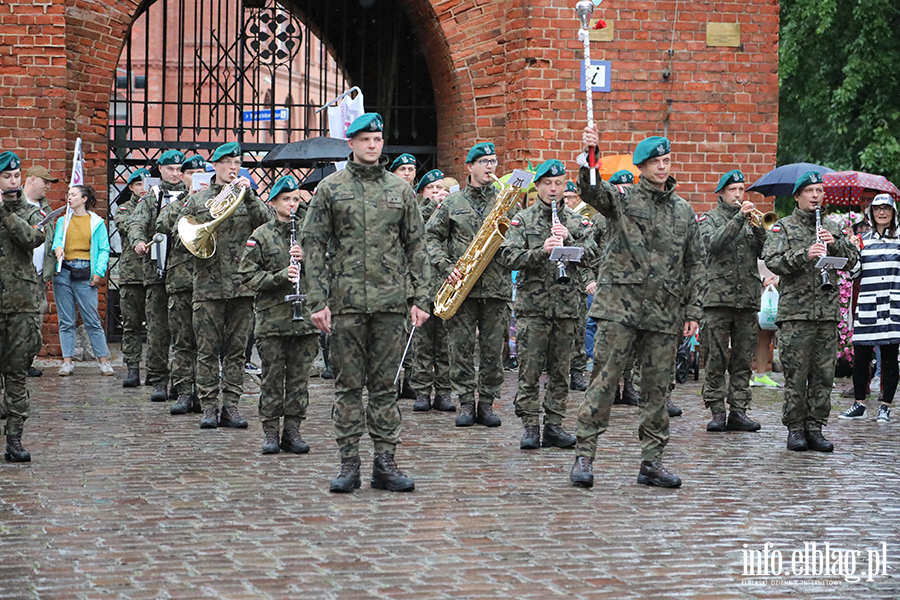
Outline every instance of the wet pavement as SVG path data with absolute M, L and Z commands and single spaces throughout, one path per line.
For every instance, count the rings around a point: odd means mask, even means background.
M 649 488 L 635 484 L 640 459 L 636 407 L 614 406 L 610 431 L 600 439 L 593 490 L 573 488 L 568 481 L 572 450 L 519 451 L 520 426 L 513 414 L 515 372 L 507 372 L 503 399 L 494 406 L 504 421 L 499 429 L 453 427 L 453 413 L 412 413 L 412 400 L 401 400 L 404 424 L 397 462 L 417 482 L 414 494 L 392 493 L 370 489 L 371 441 L 363 439 L 363 487 L 352 495 L 329 495 L 327 482 L 337 473 L 338 455 L 330 420 L 332 383 L 312 378 L 310 414 L 301 431 L 312 447 L 311 454 L 261 456 L 261 425 L 253 420 L 249 430 L 198 430 L 199 415 L 170 417 L 167 404 L 149 403 L 150 388 L 122 389 L 123 369 L 114 378 L 101 377 L 95 363 L 79 363 L 73 377 L 59 378 L 46 360 L 44 377 L 31 379 L 33 411 L 24 439 L 35 460 L 29 464 L 0 463 L 0 599 L 85 599 L 129 598 L 325 599 L 578 598 L 590 599 L 671 598 L 900 598 L 900 471 L 897 460 L 900 414 L 889 425 L 876 425 L 872 408 L 864 421 L 838 422 L 836 413 L 848 404 L 836 393 L 828 437 L 836 444 L 835 454 L 788 453 L 780 420 L 781 392 L 755 388 L 753 416 L 764 425 L 760 433 L 707 433 L 699 382 L 690 381 L 675 391 L 685 416 L 673 419 L 665 464 L 685 481 L 681 490 Z M 242 414 L 255 417 L 257 387 L 248 376 Z M 571 431 L 583 393 L 572 393 L 566 427 Z

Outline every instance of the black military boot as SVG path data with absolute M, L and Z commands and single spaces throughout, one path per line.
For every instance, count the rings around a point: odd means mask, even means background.
M 726 413 L 723 409 L 722 411 L 712 411 L 712 420 L 707 425 L 706 430 L 709 432 L 724 432 L 726 429 Z
M 325 338 L 320 338 L 325 340 L 322 345 L 323 355 L 323 360 L 325 364 L 325 369 L 321 375 L 321 379 L 334 379 L 333 369 L 330 360 L 330 341 Z
M 529 450 L 538 449 L 540 446 L 540 425 L 525 425 L 524 429 L 524 433 L 520 440 L 520 449 L 525 450 Z
M 399 391 L 399 397 L 406 399 L 416 399 L 417 397 L 416 392 L 412 388 L 410 384 L 408 379 L 404 376 Z
M 478 402 L 475 417 L 475 423 L 483 425 L 487 427 L 499 427 L 501 424 L 501 419 L 493 413 L 492 405 L 486 403 Z
M 834 452 L 834 445 L 824 437 L 821 430 L 809 430 L 805 432 L 805 438 L 808 449 L 820 452 Z
M 220 416 L 219 426 L 222 427 L 237 428 L 246 429 L 248 426 L 248 422 L 240 416 L 237 406 L 227 406 L 222 409 Z
M 213 407 L 212 408 L 208 408 L 203 411 L 203 416 L 200 422 L 200 429 L 214 429 L 218 427 L 218 409 Z
M 135 388 L 140 386 L 140 376 L 139 369 L 130 367 L 128 367 L 127 371 L 127 375 L 123 382 L 122 387 L 125 388 Z
M 807 440 L 805 432 L 801 430 L 792 430 L 794 431 L 789 431 L 787 439 L 787 449 L 793 451 L 806 451 L 808 448 Z
M 431 408 L 431 399 L 429 394 L 417 393 L 415 402 L 413 406 L 413 411 L 418 412 L 428 412 Z
M 642 461 L 637 482 L 643 485 L 671 488 L 680 487 L 682 483 L 681 479 L 677 476 L 669 472 L 662 464 L 660 460 L 654 461 Z
M 670 398 L 666 398 L 666 407 L 668 412 L 668 416 L 671 417 L 681 416 L 683 413 L 682 409 L 674 404 Z
M 622 404 L 620 388 L 618 384 L 616 384 L 616 387 L 613 404 Z
M 566 432 L 562 425 L 545 423 L 543 430 L 543 438 L 541 443 L 542 447 L 549 447 L 568 448 L 573 447 L 576 443 L 576 437 Z
M 7 462 L 31 462 L 31 454 L 22 446 L 21 439 L 21 434 L 16 435 L 6 435 L 6 448 L 4 457 Z
M 584 378 L 583 374 L 579 372 L 570 373 L 570 390 L 579 391 L 584 391 L 587 389 L 588 385 Z
M 358 455 L 353 457 L 345 458 L 341 459 L 340 471 L 337 477 L 330 481 L 330 492 L 337 493 L 352 493 L 354 489 L 358 489 L 361 485 L 360 470 L 360 460 Z
M 440 392 L 436 391 L 432 405 L 435 410 L 446 412 L 456 412 L 456 407 L 451 398 L 451 394 L 448 392 Z
M 35 366 L 31 366 L 28 371 L 27 376 L 30 377 L 40 377 L 43 375 L 43 371 L 34 367 Z
M 168 396 L 167 387 L 164 383 L 159 385 L 155 385 L 150 397 L 151 402 L 164 402 L 168 400 Z
M 310 452 L 310 446 L 301 437 L 297 429 L 286 429 L 282 432 L 281 445 L 281 449 L 288 453 L 299 454 L 304 454 Z
M 570 480 L 574 485 L 587 488 L 593 487 L 594 479 L 592 469 L 593 458 L 584 456 L 576 456 L 575 461 L 570 473 Z
M 621 404 L 636 406 L 640 405 L 639 404 L 640 395 L 635 388 L 632 381 L 626 379 L 623 384 L 622 391 Z
M 191 412 L 197 414 L 202 414 L 203 412 L 202 405 L 197 394 L 193 393 L 191 396 L 192 405 L 191 403 Z
M 460 412 L 455 421 L 456 427 L 468 427 L 474 425 L 475 407 L 475 402 L 462 402 L 460 405 Z
M 262 454 L 266 455 L 271 454 L 277 454 L 280 452 L 279 443 L 279 430 L 277 425 L 272 426 L 264 426 L 264 443 L 262 447 Z
M 169 389 L 168 399 L 171 400 L 177 400 L 178 396 L 180 395 L 177 386 L 172 385 Z
M 393 454 L 387 453 L 376 454 L 373 463 L 373 470 L 371 480 L 371 486 L 377 489 L 381 489 L 398 492 L 409 492 L 415 489 L 414 481 L 400 470 L 395 461 Z
M 180 415 L 187 414 L 191 409 L 192 400 L 190 395 L 184 394 L 180 394 L 177 398 L 176 402 L 170 407 L 170 415 Z
M 761 424 L 747 416 L 745 411 L 732 409 L 728 416 L 726 428 L 730 431 L 737 431 L 754 432 L 761 429 Z

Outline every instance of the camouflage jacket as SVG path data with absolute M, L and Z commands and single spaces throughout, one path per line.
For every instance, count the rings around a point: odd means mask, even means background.
M 132 193 L 128 200 L 120 204 L 113 220 L 121 238 L 122 250 L 118 264 L 119 284 L 144 284 L 145 273 L 144 268 L 144 257 L 137 255 L 128 233 L 129 224 L 140 199 Z
M 51 250 L 55 232 L 55 219 L 44 225 L 45 240 L 44 249 L 44 255 L 42 271 L 39 275 L 45 282 L 51 282 L 55 273 L 57 262 L 55 255 Z M 42 196 L 37 200 L 41 206 L 38 208 L 41 221 L 53 211 L 46 196 Z
M 432 199 L 418 198 L 418 204 L 424 221 L 426 224 L 431 217 L 438 205 L 436 201 Z
M 791 215 L 778 221 L 768 235 L 762 254 L 766 266 L 774 273 L 780 276 L 777 322 L 796 320 L 840 321 L 839 301 L 840 297 L 837 274 L 834 269 L 827 269 L 829 279 L 834 287 L 833 291 L 822 291 L 821 286 L 821 270 L 814 267 L 818 259 L 809 259 L 807 249 L 817 241 L 815 213 L 796 208 Z M 828 247 L 828 255 L 849 258 L 844 270 L 851 270 L 858 262 L 858 252 L 854 244 L 841 233 L 837 225 L 823 218 L 822 224 L 835 238 L 834 244 Z
M 319 331 L 313 326 L 307 303 L 303 305 L 303 321 L 293 321 L 293 303 L 285 300 L 286 295 L 295 294 L 295 284 L 288 279 L 288 268 L 290 264 L 291 224 L 274 219 L 255 230 L 248 241 L 244 251 L 240 269 L 244 284 L 255 293 L 254 307 L 255 315 L 254 335 L 258 338 L 273 336 L 294 336 L 315 334 Z M 307 294 L 307 280 L 305 270 L 301 268 L 300 293 Z M 298 210 L 297 221 L 298 231 L 302 223 L 302 216 Z
M 607 221 L 607 242 L 602 251 L 595 298 L 589 313 L 595 319 L 609 320 L 640 329 L 680 335 L 684 321 L 701 321 L 705 255 L 695 215 L 689 203 L 675 194 L 676 181 L 671 176 L 661 191 L 643 181 L 627 188 L 624 192 L 602 180 L 592 187 L 589 183 L 589 170 L 583 167 L 579 173 L 578 184 L 581 198 L 605 216 Z
M 153 186 L 138 203 L 134 210 L 128 226 L 128 236 L 132 247 L 142 242 L 148 245 L 147 253 L 139 257 L 142 261 L 144 270 L 144 284 L 165 284 L 165 277 L 159 277 L 157 263 L 151 256 L 152 239 L 157 232 L 156 227 L 156 222 L 160 212 L 160 195 L 165 195 L 166 205 L 173 203 L 181 207 L 187 197 L 186 186 L 181 182 L 173 185 L 163 181 L 159 186 Z M 168 270 L 168 259 L 171 253 L 172 241 L 171 236 L 167 241 L 166 267 Z
M 45 232 L 33 227 L 43 219 L 39 208 L 28 204 L 20 190 L 16 197 L 6 196 L 0 204 L 0 313 L 6 314 L 19 313 L 37 313 L 41 311 L 43 299 L 46 289 L 33 264 L 33 250 L 45 243 Z
M 177 228 L 177 223 L 180 218 L 183 204 L 179 203 L 170 203 L 160 211 L 155 224 L 156 231 L 169 237 L 169 252 L 167 256 L 167 270 L 165 280 L 167 293 L 170 294 L 193 291 L 194 264 L 195 258 L 183 245 L 178 235 Z
M 437 206 L 426 226 L 429 254 L 435 269 L 435 277 L 441 285 L 452 271 L 458 259 L 464 254 L 496 202 L 499 192 L 492 183 L 478 188 L 467 183 L 465 188 L 449 195 Z M 469 293 L 467 298 L 495 298 L 510 301 L 512 297 L 512 281 L 510 269 L 498 262 L 495 256 L 486 267 L 484 271 Z M 511 218 L 519 209 L 515 206 L 506 213 Z
M 761 283 L 757 262 L 766 239 L 766 230 L 761 227 L 751 227 L 746 217 L 741 212 L 739 206 L 729 205 L 720 199 L 714 209 L 697 217 L 707 256 L 706 273 L 707 285 L 704 298 L 704 307 L 725 307 L 760 310 Z
M 273 218 L 273 213 L 249 188 L 234 213 L 215 230 L 216 252 L 210 259 L 193 259 L 194 276 L 193 281 L 193 301 L 221 300 L 254 295 L 243 283 L 239 268 L 246 243 L 255 229 Z M 209 187 L 189 197 L 174 219 L 175 223 L 183 216 L 191 216 L 199 223 L 208 223 L 214 219 L 205 205 L 207 201 L 215 197 L 224 187 L 214 180 Z
M 581 263 L 569 263 L 566 269 L 571 281 L 564 284 L 558 283 L 558 263 L 550 260 L 543 248 L 544 241 L 551 235 L 552 220 L 550 207 L 538 198 L 533 205 L 521 211 L 513 218 L 505 240 L 495 260 L 510 269 L 518 272 L 516 283 L 515 311 L 517 316 L 536 316 L 552 318 L 576 318 L 584 305 L 584 289 L 591 276 L 590 265 L 595 263 L 599 255 L 589 223 L 586 219 L 563 205 L 558 211 L 560 222 L 569 230 L 570 236 L 563 244 L 585 248 Z
M 407 309 L 407 274 L 411 279 L 411 296 L 419 309 L 428 310 L 431 267 L 428 261 L 422 217 L 412 189 L 406 181 L 386 171 L 383 159 L 378 165 L 368 166 L 350 161 L 345 169 L 328 176 L 322 181 L 309 205 L 303 225 L 301 245 L 304 249 L 308 276 L 309 294 L 307 300 L 311 314 L 328 306 L 333 314 L 392 312 L 406 313 Z

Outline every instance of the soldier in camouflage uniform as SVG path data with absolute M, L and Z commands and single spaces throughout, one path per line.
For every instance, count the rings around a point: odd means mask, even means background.
M 308 290 L 307 301 L 313 322 L 319 330 L 331 334 L 331 355 L 335 376 L 335 401 L 333 415 L 341 459 L 340 473 L 330 484 L 330 491 L 348 493 L 360 486 L 359 440 L 366 425 L 375 447 L 371 486 L 396 491 L 413 491 L 415 483 L 400 470 L 394 458 L 401 422 L 394 379 L 406 339 L 405 324 L 407 308 L 406 277 L 410 277 L 414 295 L 409 313 L 413 326 L 421 326 L 428 318 L 427 309 L 431 270 L 427 260 L 423 221 L 412 189 L 404 180 L 385 171 L 386 159 L 382 158 L 383 122 L 378 113 L 367 113 L 354 120 L 347 132 L 351 155 L 346 168 L 323 179 L 307 210 L 301 240 L 306 262 Z M 363 404 L 363 386 L 368 389 L 368 407 Z
M 162 154 L 157 161 L 161 177 L 161 185 L 152 187 L 138 204 L 130 221 L 128 231 L 130 240 L 137 254 L 144 257 L 144 281 L 146 288 L 146 316 L 148 345 L 147 364 L 148 373 L 147 380 L 154 388 L 150 399 L 156 403 L 168 400 L 169 366 L 169 350 L 171 339 L 168 323 L 168 296 L 166 290 L 166 260 L 171 243 L 167 237 L 160 242 L 155 242 L 156 221 L 162 208 L 170 203 L 183 204 L 187 191 L 182 179 L 181 165 L 184 161 L 184 154 L 178 151 L 170 150 Z
M 138 169 L 129 176 L 127 184 L 131 196 L 119 205 L 113 221 L 120 236 L 122 250 L 118 265 L 120 303 L 123 330 L 121 347 L 127 374 L 123 384 L 126 389 L 140 386 L 140 366 L 142 355 L 142 326 L 145 316 L 146 289 L 144 283 L 145 274 L 143 258 L 137 254 L 128 233 L 130 221 L 140 200 L 144 193 L 144 178 L 151 174 L 147 169 Z
M 588 304 L 587 305 L 588 296 L 592 296 L 592 289 L 596 286 L 593 275 L 589 269 L 578 268 L 577 273 L 586 275 L 583 279 L 581 289 L 582 301 L 578 307 L 578 312 L 575 337 L 573 341 L 572 355 L 570 364 L 569 383 L 570 389 L 574 391 L 584 391 L 588 388 L 585 376 L 587 365 L 587 356 L 584 342 L 587 322 Z M 578 215 L 577 207 L 584 204 L 577 195 L 577 188 L 573 182 L 566 181 L 563 196 L 563 204 Z M 590 218 L 591 214 L 580 214 L 586 219 Z M 589 228 L 591 222 L 587 221 Z M 590 232 L 591 238 L 594 232 Z
M 450 376 L 453 389 L 460 401 L 460 413 L 456 419 L 456 427 L 466 427 L 477 423 L 490 427 L 501 426 L 501 420 L 493 411 L 493 402 L 500 396 L 503 379 L 503 349 L 510 320 L 510 303 L 512 296 L 511 272 L 494 258 L 487 266 L 454 316 L 447 321 L 448 337 L 451 349 L 451 365 Z M 465 189 L 452 193 L 439 204 L 426 226 L 430 256 L 435 269 L 435 276 L 442 284 L 444 280 L 454 284 L 461 275 L 455 267 L 456 262 L 465 252 L 493 208 L 499 193 L 491 177 L 498 165 L 493 143 L 478 143 L 473 146 L 467 155 L 466 164 L 469 173 Z M 477 374 L 474 364 L 477 329 L 480 365 Z M 513 207 L 506 215 L 513 216 L 518 207 Z M 478 404 L 476 409 L 476 389 L 478 393 Z
M 310 448 L 300 435 L 299 428 L 305 417 L 309 400 L 308 391 L 309 374 L 318 350 L 318 332 L 304 302 L 300 321 L 294 319 L 294 302 L 286 299 L 295 293 L 302 251 L 299 245 L 292 245 L 292 226 L 296 234 L 306 211 L 299 211 L 300 193 L 296 180 L 288 175 L 278 180 L 270 192 L 269 206 L 275 211 L 275 219 L 257 228 L 247 242 L 241 265 L 241 272 L 245 284 L 256 294 L 254 302 L 256 343 L 262 362 L 259 407 L 259 414 L 265 436 L 262 454 L 277 454 L 280 449 L 295 454 L 308 453 Z M 284 425 L 279 444 L 279 420 L 283 416 Z M 306 276 L 300 279 L 302 293 L 306 292 Z M 291 213 L 295 214 L 295 226 L 291 222 Z
M 778 312 L 776 320 L 785 378 L 783 424 L 788 428 L 787 449 L 797 451 L 814 450 L 822 452 L 833 452 L 833 444 L 823 436 L 822 429 L 827 423 L 831 405 L 830 401 L 839 337 L 837 325 L 840 318 L 838 281 L 834 269 L 825 270 L 833 289 L 822 290 L 821 270 L 814 266 L 825 255 L 849 258 L 844 270 L 851 270 L 858 263 L 858 251 L 834 223 L 822 219 L 823 229 L 817 231 L 815 210 L 824 203 L 824 189 L 821 175 L 816 171 L 808 171 L 798 178 L 793 193 L 798 205 L 791 215 L 778 221 L 767 237 L 763 250 L 764 263 L 773 273 L 780 276 Z
M 434 317 L 434 299 L 440 287 L 440 281 L 432 277 L 432 283 L 428 292 L 430 317 L 413 338 L 412 363 L 410 381 L 416 396 L 413 411 L 427 411 L 433 408 L 440 411 L 453 411 L 457 410 L 451 398 L 450 369 L 449 349 L 447 339 L 447 329 L 443 320 Z M 425 174 L 419 182 L 417 188 L 420 209 L 425 223 L 429 220 L 438 205 L 438 198 L 443 191 L 443 173 L 437 168 Z M 431 392 L 434 387 L 434 399 L 432 403 Z
M 697 331 L 701 310 L 704 253 L 697 223 L 691 205 L 675 194 L 676 181 L 671 175 L 670 142 L 664 137 L 649 137 L 636 146 L 634 160 L 641 172 L 640 183 L 626 189 L 623 195 L 615 186 L 601 180 L 590 186 L 587 167 L 581 167 L 578 183 L 581 197 L 606 217 L 608 242 L 603 249 L 596 296 L 604 300 L 592 303 L 590 315 L 599 323 L 595 339 L 594 370 L 599 372 L 589 385 L 578 419 L 576 457 L 570 476 L 574 484 L 586 487 L 593 486 L 592 465 L 598 438 L 607 428 L 615 391 L 630 348 L 636 349 L 642 369 L 642 396 L 639 433 L 643 458 L 637 483 L 665 487 L 679 487 L 682 480 L 662 467 L 661 457 L 669 438 L 669 419 L 665 403 L 666 390 L 680 335 L 692 335 Z M 595 129 L 585 128 L 583 138 L 587 151 L 596 151 L 598 136 Z
M 415 189 L 415 179 L 417 163 L 415 157 L 408 153 L 403 153 L 394 160 L 386 170 L 400 177 Z M 403 366 L 403 375 L 399 390 L 399 398 L 412 399 L 418 398 L 416 392 L 411 383 L 411 378 L 413 353 L 409 352 L 404 359 Z M 408 290 L 408 294 L 412 292 L 409 281 L 407 281 Z M 409 323 L 407 319 L 407 330 L 409 330 Z M 427 216 L 423 218 L 427 222 Z
M 561 161 L 547 160 L 537 168 L 535 178 L 538 200 L 513 218 L 498 258 L 499 263 L 517 272 L 515 310 L 517 320 L 518 388 L 515 400 L 516 415 L 522 419 L 525 430 L 520 442 L 520 449 L 536 449 L 541 446 L 567 448 L 574 446 L 577 440 L 561 426 L 566 413 L 569 367 L 574 345 L 585 345 L 577 337 L 580 306 L 584 304 L 583 277 L 575 272 L 583 268 L 589 272 L 589 266 L 596 261 L 598 253 L 588 221 L 561 202 L 557 208 L 559 223 L 553 224 L 551 201 L 562 196 L 565 186 L 565 169 Z M 572 263 L 567 266 L 568 282 L 560 282 L 557 262 L 548 260 L 552 249 L 558 246 L 572 246 L 584 248 L 581 264 Z M 543 405 L 544 413 L 543 438 L 540 432 L 540 377 L 546 368 L 548 378 Z
M 0 153 L 0 372 L 5 384 L 7 421 L 5 425 L 6 445 L 4 460 L 14 462 L 30 462 L 31 455 L 22 445 L 23 425 L 29 414 L 29 396 L 26 387 L 26 377 L 33 358 L 41 348 L 41 298 L 44 287 L 33 263 L 33 250 L 45 243 L 45 232 L 35 227 L 41 220 L 40 209 L 27 203 L 21 189 L 21 171 L 19 158 L 11 151 Z
M 169 237 L 169 249 L 165 282 L 168 299 L 168 321 L 173 353 L 170 369 L 172 387 L 179 392 L 175 402 L 170 409 L 170 414 L 177 415 L 202 412 L 195 388 L 195 380 L 197 349 L 192 320 L 193 316 L 192 306 L 194 258 L 181 242 L 177 232 L 177 222 L 183 204 L 170 202 L 160 212 L 155 225 L 157 232 Z M 181 164 L 183 182 L 189 191 L 192 187 L 193 175 L 205 172 L 205 161 L 196 154 Z
M 744 193 L 744 176 L 740 170 L 731 170 L 722 176 L 717 186 L 718 204 L 715 208 L 697 218 L 707 254 L 707 287 L 705 295 L 701 346 L 706 367 L 706 378 L 703 388 L 704 403 L 712 412 L 712 419 L 707 426 L 707 431 L 758 431 L 761 425 L 746 415 L 752 396 L 749 387 L 752 358 L 756 348 L 761 288 L 757 265 L 766 237 L 766 231 L 761 224 L 752 228 L 747 217 L 755 208 L 751 202 L 742 200 Z M 726 399 L 731 408 L 726 420 L 725 405 Z M 730 376 L 726 385 L 726 369 Z
M 200 427 L 206 429 L 219 427 L 246 428 L 248 424 L 238 411 L 238 403 L 242 392 L 246 345 L 252 329 L 252 293 L 243 283 L 239 272 L 240 260 L 247 240 L 255 229 L 272 218 L 271 212 L 252 190 L 250 180 L 239 175 L 242 153 L 238 142 L 221 144 L 210 158 L 216 174 L 210 186 L 188 198 L 178 216 L 191 216 L 199 223 L 210 223 L 214 218 L 206 204 L 217 196 L 225 186 L 234 182 L 246 188 L 242 201 L 230 217 L 224 220 L 215 232 L 216 252 L 211 258 L 194 260 L 193 305 L 193 327 L 197 345 L 196 388 L 203 411 Z M 222 388 L 222 408 L 219 420 L 218 399 L 220 384 Z

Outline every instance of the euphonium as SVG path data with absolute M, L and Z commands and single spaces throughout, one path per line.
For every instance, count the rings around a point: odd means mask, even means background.
M 764 213 L 756 208 L 747 215 L 748 222 L 754 227 L 763 227 L 767 230 L 770 230 L 776 224 L 779 219 L 777 213 L 772 211 Z
M 196 257 L 203 259 L 211 258 L 216 253 L 216 243 L 214 232 L 219 225 L 230 217 L 240 204 L 246 192 L 246 186 L 239 186 L 236 181 L 223 187 L 219 194 L 207 201 L 206 205 L 214 219 L 206 223 L 197 223 L 193 217 L 185 216 L 180 219 L 177 224 L 178 235 L 187 250 Z
M 518 201 L 521 188 L 517 186 L 502 184 L 496 177 L 492 175 L 502 188 L 493 208 L 484 221 L 481 227 L 463 255 L 454 266 L 461 272 L 461 278 L 454 284 L 444 283 L 436 296 L 434 314 L 445 320 L 450 319 L 455 314 L 490 261 L 504 240 L 511 221 L 503 215 Z

